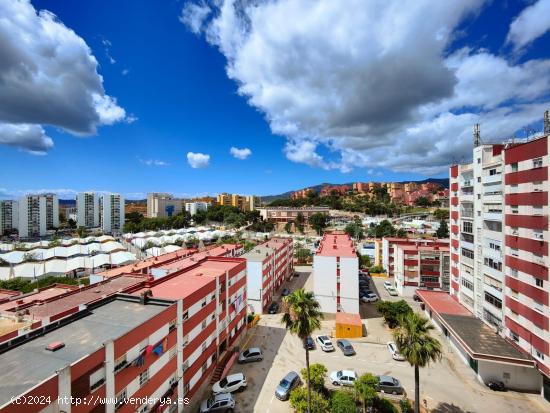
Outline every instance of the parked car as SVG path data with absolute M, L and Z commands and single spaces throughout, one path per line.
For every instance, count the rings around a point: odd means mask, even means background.
M 200 413 L 215 413 L 233 412 L 235 405 L 235 401 L 233 397 L 230 393 L 224 393 L 220 394 L 214 395 L 208 399 L 201 402 L 200 407 Z
M 275 391 L 275 397 L 280 400 L 284 401 L 289 399 L 290 394 L 293 389 L 301 384 L 301 380 L 297 372 L 291 371 L 281 380 Z
M 288 296 L 290 294 L 290 290 L 288 288 L 284 288 L 281 293 L 281 296 Z
M 322 350 L 326 352 L 330 352 L 335 350 L 333 344 L 328 336 L 324 335 L 320 335 L 322 336 L 317 336 L 317 341 L 319 344 Z
M 358 377 L 356 372 L 352 370 L 341 370 L 339 371 L 331 372 L 329 376 L 331 383 L 336 386 L 342 385 L 343 386 L 353 386 Z
M 390 353 L 393 359 L 399 361 L 404 361 L 405 359 L 399 352 L 395 343 L 393 342 L 388 342 L 387 345 L 388 350 Z
M 395 395 L 399 394 L 399 395 L 404 393 L 404 389 L 401 385 L 400 381 L 391 376 L 381 375 L 380 376 L 376 376 L 379 382 L 377 386 L 377 390 L 387 393 L 395 394 Z
M 354 349 L 350 342 L 348 340 L 344 339 L 340 339 L 338 340 L 337 341 L 337 345 L 341 350 L 345 356 L 351 356 L 356 354 Z
M 271 314 L 276 314 L 278 312 L 279 308 L 279 304 L 277 302 L 273 302 L 268 308 L 268 313 Z
M 375 294 L 373 293 L 369 293 L 361 297 L 361 301 L 365 303 L 369 303 L 378 301 L 379 297 Z
M 393 287 L 392 282 L 388 281 L 385 281 L 383 282 L 384 288 L 389 289 L 387 288 Z
M 262 352 L 260 348 L 250 348 L 242 352 L 239 356 L 238 361 L 240 364 L 245 363 L 258 361 L 262 361 L 263 360 L 263 356 Z
M 393 287 L 388 287 L 387 290 L 389 294 L 389 295 L 394 296 L 398 296 L 398 294 L 397 290 Z
M 486 383 L 486 384 L 491 390 L 496 391 L 506 391 L 506 388 L 504 383 L 500 381 L 496 380 L 491 380 Z
M 230 393 L 246 388 L 247 384 L 246 379 L 243 373 L 236 373 L 225 377 L 213 385 L 212 390 L 214 394 L 226 393 Z
M 304 341 L 304 348 L 311 350 L 315 349 L 315 345 L 314 341 L 311 336 L 307 336 L 305 340 Z

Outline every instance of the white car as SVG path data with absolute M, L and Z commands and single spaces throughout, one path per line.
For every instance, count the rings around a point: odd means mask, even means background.
M 384 287 L 385 288 L 387 289 L 393 287 L 392 282 L 388 281 L 384 281 L 383 283 Z
M 212 390 L 214 394 L 231 393 L 239 390 L 247 386 L 246 378 L 243 373 L 237 373 L 235 374 L 229 375 L 217 382 L 213 385 Z
M 353 386 L 358 377 L 356 372 L 352 370 L 342 370 L 336 371 L 330 373 L 329 377 L 332 384 L 336 386 Z
M 335 350 L 335 349 L 332 342 L 329 337 L 325 335 L 321 335 L 316 337 L 317 342 L 318 342 L 321 349 L 326 352 L 330 352 Z
M 393 287 L 388 287 L 387 290 L 390 296 L 398 296 L 398 294 L 397 290 Z
M 378 301 L 379 298 L 377 294 L 373 293 L 369 293 L 366 295 L 361 297 L 361 301 L 365 303 L 369 303 Z
M 390 353 L 393 359 L 399 361 L 404 361 L 405 359 L 399 352 L 395 343 L 393 342 L 388 342 L 387 345 L 388 350 Z

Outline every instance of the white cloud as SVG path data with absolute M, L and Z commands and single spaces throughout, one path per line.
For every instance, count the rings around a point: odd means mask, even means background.
M 230 150 L 230 154 L 234 157 L 238 159 L 243 160 L 247 159 L 252 153 L 252 151 L 248 148 L 244 148 L 240 149 L 235 147 L 231 147 Z
M 187 155 L 187 160 L 190 166 L 195 169 L 200 168 L 204 168 L 208 166 L 209 166 L 210 156 L 211 155 L 200 153 L 188 152 Z
M 22 148 L 31 153 L 38 155 L 43 155 L 54 146 L 53 141 L 50 137 L 47 136 L 44 130 L 40 125 L 18 124 L 4 124 L 0 123 L 0 144 L 21 148 Z
M 123 120 L 126 115 L 125 110 L 117 104 L 116 99 L 105 94 L 103 86 L 103 79 L 97 72 L 98 63 L 85 41 L 50 12 L 45 10 L 37 12 L 28 0 L 15 0 L 11 1 L 0 1 L 0 24 L 0 123 L 12 127 L 31 125 L 36 129 L 44 125 L 53 125 L 77 135 L 88 135 L 95 134 L 98 126 L 107 125 Z M 53 145 L 44 145 L 44 138 L 35 132 L 35 140 L 22 139 L 11 144 L 32 151 L 38 146 L 43 152 Z
M 518 50 L 523 48 L 550 30 L 550 0 L 540 0 L 528 6 L 515 18 L 511 24 L 507 38 L 507 42 L 513 44 L 514 48 Z
M 218 47 L 227 59 L 227 75 L 237 83 L 239 93 L 264 114 L 273 132 L 288 138 L 284 151 L 289 160 L 329 170 L 336 169 L 346 173 L 355 167 L 388 169 L 429 174 L 445 171 L 451 161 L 471 157 L 471 126 L 477 122 L 482 123 L 482 136 L 486 139 L 500 139 L 520 128 L 541 119 L 544 108 L 550 105 L 550 60 L 543 59 L 514 64 L 501 56 L 466 47 L 449 55 L 452 42 L 458 35 L 457 29 L 464 20 L 479 13 L 486 1 L 438 2 L 419 0 L 404 7 L 402 1 L 322 0 L 278 0 L 249 3 L 235 0 L 213 2 L 211 13 L 190 30 L 202 32 L 207 41 Z
M 211 12 L 211 8 L 204 3 L 197 4 L 188 2 L 184 5 L 179 20 L 187 26 L 193 33 L 198 34 L 200 33 L 203 26 L 204 22 L 208 16 Z
M 130 71 L 130 69 L 124 69 L 121 71 L 121 75 L 124 76 L 128 75 Z
M 139 162 L 145 165 L 150 166 L 170 166 L 170 163 L 161 160 L 151 159 L 144 159 L 138 158 Z

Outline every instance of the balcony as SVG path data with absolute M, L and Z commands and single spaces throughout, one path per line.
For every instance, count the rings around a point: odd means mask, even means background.
M 495 174 L 493 175 L 486 175 L 482 177 L 482 183 L 485 184 L 491 184 L 498 183 L 502 182 L 502 174 Z
M 491 212 L 485 212 L 483 213 L 483 217 L 485 220 L 502 222 L 502 220 L 503 216 L 502 211 L 498 212 L 497 211 L 493 211 Z

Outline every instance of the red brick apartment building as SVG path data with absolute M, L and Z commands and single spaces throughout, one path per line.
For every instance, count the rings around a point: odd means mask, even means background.
M 0 413 L 65 411 L 70 412 L 166 412 L 183 411 L 184 405 L 151 405 L 142 400 L 125 400 L 131 398 L 192 398 L 210 382 L 213 372 L 218 375 L 233 362 L 236 354 L 231 350 L 239 341 L 246 326 L 246 260 L 242 258 L 215 256 L 175 257 L 167 253 L 170 258 L 161 256 L 155 265 L 136 265 L 128 269 L 138 271 L 109 276 L 95 284 L 83 287 L 54 286 L 31 294 L 11 296 L 5 293 L 0 300 L 0 326 L 14 325 L 11 331 L 0 338 L 0 363 L 3 367 L 0 380 L 4 384 L 0 390 Z M 57 396 L 72 396 L 87 400 L 87 404 L 70 404 Z M 21 404 L 27 396 L 41 396 L 42 404 Z M 120 400 L 119 404 L 100 403 L 104 397 Z M 241 246 L 229 246 L 232 252 Z M 20 323 L 12 323 L 16 317 Z
M 274 296 L 281 287 L 285 280 L 289 279 L 293 273 L 293 240 L 290 238 L 274 238 L 264 243 L 257 245 L 251 251 L 241 256 L 247 260 L 247 282 L 248 304 L 251 313 L 261 314 L 265 312 L 272 301 Z
M 449 245 L 447 240 L 428 239 L 416 238 L 407 238 L 385 237 L 382 240 L 382 265 L 386 271 L 387 275 L 391 277 L 394 277 L 395 268 L 396 246 L 401 245 L 416 247 L 431 247 L 429 246 L 445 247 Z
M 515 142 L 503 145 L 474 145 L 472 164 L 454 165 L 450 168 L 451 270 L 451 296 L 486 324 L 494 329 L 533 360 L 541 374 L 540 387 L 545 398 L 550 401 L 550 334 L 549 323 L 550 315 L 549 296 L 550 292 L 548 243 L 550 235 L 548 223 L 550 184 L 548 179 L 550 120 L 545 121 L 545 135 L 525 142 Z

